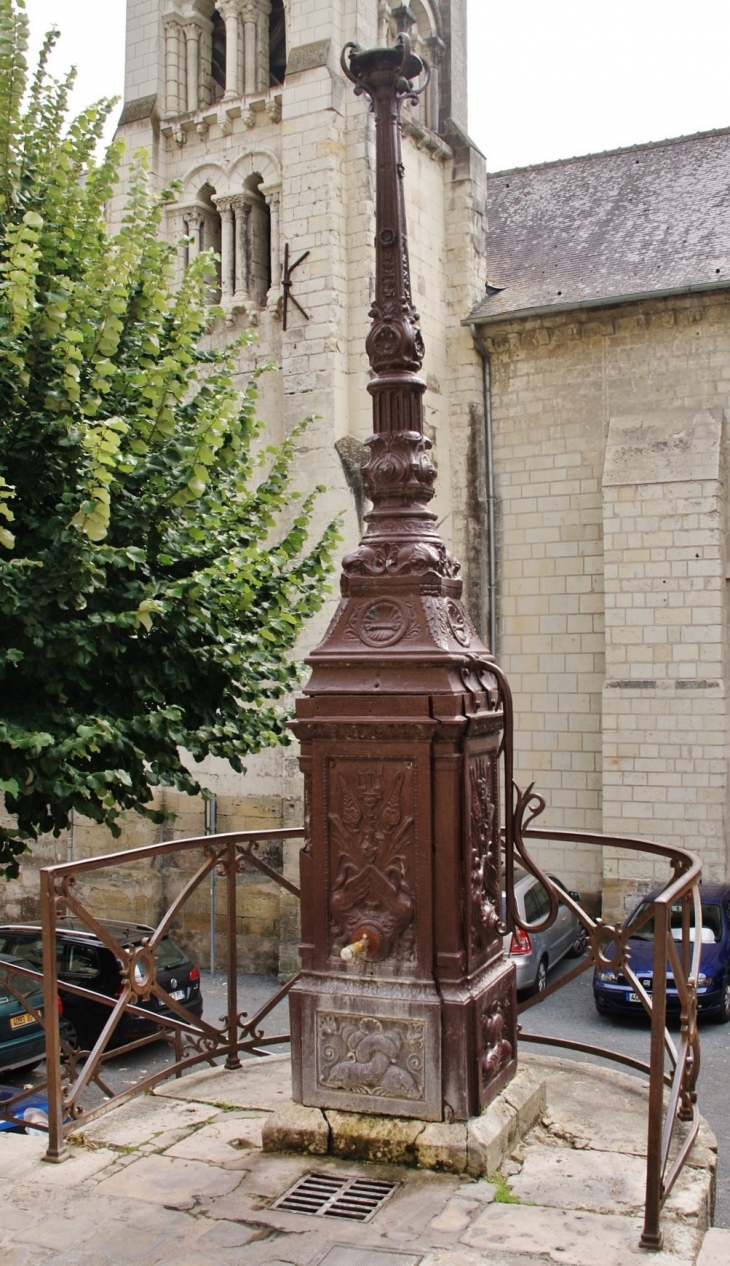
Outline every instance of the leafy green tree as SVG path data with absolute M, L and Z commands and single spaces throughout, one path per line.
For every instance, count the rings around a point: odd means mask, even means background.
M 244 337 L 222 350 L 211 349 L 204 338 L 219 310 L 209 307 L 213 260 L 203 255 L 191 264 L 177 290 L 172 284 L 176 247 L 160 239 L 159 226 L 167 194 L 151 193 L 143 155 L 136 159 L 126 213 L 117 235 L 109 234 L 104 211 L 116 180 L 121 148 L 116 143 L 98 163 L 94 155 L 112 102 L 89 109 L 65 126 L 70 77 L 59 84 L 45 70 L 55 33 L 48 37 L 34 78 L 26 71 L 27 21 L 22 0 L 0 0 L 0 785 L 13 826 L 0 829 L 0 863 L 9 877 L 18 873 L 18 856 L 39 833 L 65 829 L 72 809 L 120 833 L 117 819 L 124 809 L 161 821 L 150 805 L 154 786 L 166 785 L 193 795 L 201 790 L 180 749 L 197 761 L 208 755 L 223 757 L 238 771 L 245 755 L 288 739 L 283 698 L 298 681 L 291 652 L 307 618 L 321 606 L 338 526 L 333 523 L 314 544 L 308 539 L 316 492 L 298 502 L 289 484 L 296 434 L 277 449 L 262 447 L 255 373 L 242 397 L 234 386 L 234 370 Z

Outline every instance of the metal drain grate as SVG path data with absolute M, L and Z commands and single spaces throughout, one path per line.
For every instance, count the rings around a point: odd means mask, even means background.
M 337 1218 L 360 1222 L 369 1221 L 401 1184 L 359 1177 L 343 1177 L 332 1174 L 310 1173 L 300 1180 L 273 1204 L 274 1208 L 315 1216 Z
M 316 1258 L 318 1266 L 419 1266 L 423 1259 L 424 1255 L 368 1248 L 364 1249 L 342 1245 L 334 1245 L 323 1258 Z

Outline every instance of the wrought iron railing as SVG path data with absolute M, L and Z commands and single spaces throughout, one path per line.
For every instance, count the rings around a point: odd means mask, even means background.
M 261 1024 L 285 997 L 298 976 L 293 976 L 251 1016 L 239 1011 L 236 932 L 240 895 L 236 880 L 248 867 L 258 871 L 298 898 L 299 888 L 256 853 L 273 840 L 304 839 L 304 830 L 275 830 L 210 836 L 172 842 L 45 868 L 41 871 L 44 1017 L 16 990 L 10 990 L 36 1019 L 46 1023 L 46 1081 L 34 1088 L 48 1096 L 48 1161 L 64 1159 L 67 1136 L 116 1106 L 197 1065 L 224 1062 L 227 1069 L 239 1068 L 242 1054 L 263 1056 L 289 1040 L 289 1033 L 265 1036 Z M 504 930 L 542 931 L 556 916 L 559 902 L 567 905 L 586 930 L 588 954 L 566 974 L 518 1008 L 521 1015 L 593 967 L 622 974 L 641 1000 L 651 1023 L 650 1062 L 577 1041 L 521 1032 L 520 1041 L 563 1047 L 612 1060 L 649 1075 L 648 1137 L 645 1218 L 641 1245 L 648 1249 L 661 1247 L 660 1214 L 700 1128 L 695 1088 L 700 1065 L 696 991 L 701 947 L 699 935 L 691 936 L 692 912 L 695 930 L 700 928 L 699 861 L 686 851 L 643 840 L 532 827 L 545 802 L 530 788 L 523 794 L 516 790 L 504 833 L 507 917 Z M 225 922 L 228 1005 L 219 1027 L 194 1016 L 157 983 L 154 950 L 171 929 L 187 901 L 214 869 L 226 883 Z M 612 924 L 590 916 L 573 896 L 556 886 L 529 854 L 526 840 L 587 845 L 646 853 L 667 861 L 673 874 L 660 893 L 645 904 L 639 917 Z M 81 900 L 77 882 L 91 872 L 109 867 L 118 873 L 124 866 L 174 855 L 194 858 L 195 870 L 148 939 L 133 947 L 120 944 Z M 55 943 L 59 908 L 73 914 L 120 960 L 123 989 L 115 999 L 58 979 Z M 67 1043 L 57 1021 L 57 995 L 73 994 L 109 1008 L 109 1018 L 92 1049 L 84 1053 Z M 169 1039 L 170 1059 L 165 1066 L 118 1093 L 106 1081 L 105 1064 L 160 1040 L 161 1035 Z M 538 924 L 521 921 L 514 896 L 514 862 L 528 870 L 544 885 L 550 900 L 549 914 Z M 649 992 L 631 967 L 628 939 L 654 919 L 653 986 Z M 140 1004 L 156 998 L 166 1011 L 153 1014 L 158 1031 L 114 1047 L 114 1034 L 124 1013 L 149 1021 L 151 1012 Z M 672 971 L 680 1003 L 678 1042 L 667 1027 L 666 988 L 667 964 Z M 0 1116 L 23 1126 L 17 1110 L 26 1092 L 0 1105 Z M 681 941 L 672 936 L 670 911 L 680 903 L 682 912 Z M 86 1108 L 81 1097 L 93 1083 L 106 1099 Z M 16 969 L 40 981 L 40 973 Z M 678 1138 L 678 1122 L 688 1124 Z
M 252 1015 L 239 1011 L 236 932 L 240 895 L 236 880 L 245 870 L 256 870 L 297 898 L 300 889 L 256 854 L 274 841 L 305 838 L 302 829 L 243 832 L 172 841 L 41 869 L 41 900 L 43 967 L 42 974 L 13 966 L 14 972 L 43 982 L 45 1015 L 33 1010 L 17 989 L 12 994 L 46 1029 L 46 1080 L 34 1087 L 34 1092 L 47 1094 L 49 1146 L 44 1159 L 57 1162 L 65 1157 L 67 1136 L 112 1108 L 201 1063 L 215 1065 L 223 1058 L 228 1069 L 240 1068 L 242 1054 L 266 1055 L 270 1048 L 290 1042 L 289 1033 L 264 1035 L 262 1023 L 287 994 L 298 975 L 292 977 Z M 227 1007 L 219 1027 L 193 1014 L 159 984 L 155 966 L 155 951 L 193 894 L 214 870 L 225 882 L 225 915 Z M 178 860 L 190 855 L 195 869 L 150 936 L 135 945 L 123 945 L 85 904 L 78 892 L 78 882 L 92 872 L 111 867 L 118 876 L 125 866 L 174 856 Z M 60 909 L 74 916 L 120 961 L 122 986 L 119 996 L 112 998 L 59 978 L 56 951 L 57 922 Z M 110 1014 L 92 1049 L 85 1051 L 67 1041 L 58 1019 L 57 999 L 72 995 L 108 1009 Z M 105 1064 L 159 1041 L 162 1036 L 169 1039 L 171 1058 L 162 1068 L 118 1093 L 105 1081 Z M 156 1029 L 121 1045 L 113 1042 L 123 1015 L 154 1022 Z M 17 1113 L 27 1092 L 23 1090 L 0 1105 L 0 1115 L 20 1127 L 24 1122 Z M 105 1098 L 93 1107 L 85 1107 L 81 1097 L 93 1083 Z M 151 1011 L 140 1004 L 156 999 L 165 1011 Z
M 696 1087 L 700 1066 L 697 989 L 701 949 L 700 859 L 689 851 L 643 839 L 573 831 L 534 828 L 532 824 L 545 808 L 545 800 L 534 791 L 534 783 L 522 793 L 513 780 L 514 724 L 511 691 L 504 673 L 492 665 L 506 722 L 502 747 L 506 812 L 503 832 L 506 903 L 505 934 L 519 929 L 533 935 L 547 929 L 556 919 L 560 902 L 568 907 L 586 930 L 588 955 L 570 971 L 517 1009 L 520 1016 L 589 970 L 612 971 L 626 979 L 641 1002 L 651 1024 L 649 1063 L 594 1045 L 519 1031 L 521 1040 L 570 1049 L 621 1063 L 649 1075 L 649 1094 L 645 1215 L 640 1247 L 661 1249 L 660 1214 L 697 1137 L 699 1126 Z M 640 911 L 619 923 L 606 923 L 600 918 L 592 918 L 572 895 L 557 887 L 527 851 L 527 838 L 559 844 L 586 845 L 646 854 L 667 863 L 671 874 L 661 891 L 646 899 Z M 523 920 L 517 905 L 514 880 L 516 860 L 543 885 L 550 899 L 546 917 L 533 925 Z M 631 967 L 629 939 L 653 920 L 653 961 L 651 994 Z M 667 966 L 673 973 L 679 1004 L 679 1043 L 675 1042 L 667 1024 Z M 679 949 L 672 933 L 671 910 L 681 906 L 681 943 Z M 688 1124 L 680 1136 L 679 1121 Z

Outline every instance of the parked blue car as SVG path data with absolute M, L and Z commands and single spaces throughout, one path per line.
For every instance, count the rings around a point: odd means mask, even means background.
M 0 1085 L 0 1132 L 45 1134 L 48 1123 L 48 1101 L 45 1095 L 31 1090 L 23 1094 L 12 1108 L 12 1115 L 24 1124 L 17 1123 L 3 1116 L 6 1104 L 19 1094 L 18 1087 Z
M 699 1014 L 723 1023 L 730 1021 L 730 884 L 702 884 L 701 892 L 702 926 L 700 930 L 701 955 L 697 989 Z M 607 1015 L 633 1015 L 646 1013 L 640 998 L 624 975 L 609 969 L 597 969 L 594 973 L 593 985 L 594 1001 L 599 1013 Z M 653 919 L 650 919 L 628 942 L 631 967 L 646 992 L 651 995 L 653 980 Z M 673 974 L 667 965 L 667 1014 L 677 1016 L 680 1011 L 680 1001 Z M 671 927 L 673 936 L 679 941 L 681 937 L 682 913 L 680 904 L 671 909 Z M 658 889 L 637 906 L 631 917 L 639 915 L 659 893 Z M 696 934 L 692 910 L 690 937 L 693 942 Z

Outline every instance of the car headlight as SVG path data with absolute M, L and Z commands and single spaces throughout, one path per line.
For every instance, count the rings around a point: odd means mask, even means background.
M 25 1130 L 26 1135 L 41 1136 L 47 1136 L 49 1123 L 47 1113 L 39 1108 L 30 1107 L 23 1112 L 23 1119 L 26 1123 Z
M 703 973 L 700 973 L 697 978 L 697 982 L 698 986 L 711 986 L 713 982 L 712 977 L 708 976 Z
M 615 983 L 617 979 L 616 973 L 611 970 L 604 970 L 602 971 L 597 971 L 596 976 L 599 981 L 603 983 Z

